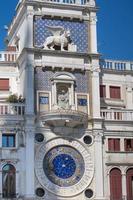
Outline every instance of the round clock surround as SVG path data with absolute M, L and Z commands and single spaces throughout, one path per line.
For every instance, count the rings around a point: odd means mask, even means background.
M 75 140 L 70 141 L 66 139 L 58 138 L 52 140 L 45 144 L 42 144 L 39 148 L 36 154 L 35 161 L 35 169 L 36 175 L 41 185 L 45 188 L 50 192 L 62 197 L 73 196 L 78 194 L 82 192 L 90 183 L 93 177 L 94 170 L 93 161 L 92 161 L 90 152 L 79 142 Z

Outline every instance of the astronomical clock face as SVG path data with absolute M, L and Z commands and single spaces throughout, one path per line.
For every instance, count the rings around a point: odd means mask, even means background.
M 41 146 L 38 151 L 36 155 L 36 163 L 35 161 L 36 166 L 35 168 L 37 177 L 38 177 L 40 183 L 48 190 L 53 193 L 57 194 L 61 196 L 75 195 L 83 191 L 90 183 L 92 179 L 94 170 L 93 165 L 90 154 L 81 144 L 76 141 L 68 142 L 70 141 L 66 140 L 59 138 Z
M 83 158 L 81 154 L 75 149 L 69 146 L 59 146 L 55 147 L 48 152 L 44 158 L 43 163 L 44 172 L 50 181 L 55 184 L 62 187 L 68 187 L 73 185 L 79 182 L 81 179 L 84 173 L 84 168 L 85 166 Z

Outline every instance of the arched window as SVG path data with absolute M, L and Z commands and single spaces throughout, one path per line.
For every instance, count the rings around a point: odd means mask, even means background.
M 2 192 L 3 198 L 12 198 L 16 197 L 16 170 L 14 166 L 10 164 L 7 164 L 3 167 L 2 172 Z
M 132 168 L 128 170 L 126 175 L 126 179 L 127 191 L 127 200 L 133 200 L 133 168 Z
M 121 171 L 119 169 L 115 168 L 111 170 L 110 173 L 110 200 L 121 200 L 122 198 L 122 178 Z

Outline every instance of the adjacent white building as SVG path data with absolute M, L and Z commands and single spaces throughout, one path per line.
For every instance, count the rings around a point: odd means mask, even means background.
M 0 191 L 1 199 L 27 199 L 62 200 L 133 200 L 133 87 L 133 61 L 101 60 L 97 47 L 96 14 L 98 10 L 94 0 L 20 0 L 16 8 L 16 14 L 8 30 L 7 43 L 8 41 L 7 51 L 0 52 L 0 169 Z

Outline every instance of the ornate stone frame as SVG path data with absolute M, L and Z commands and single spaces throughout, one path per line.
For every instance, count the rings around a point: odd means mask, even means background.
M 69 84 L 72 86 L 70 87 L 69 102 L 72 109 L 73 109 L 75 104 L 74 101 L 74 86 L 75 78 L 71 73 L 65 72 L 59 72 L 55 73 L 55 74 L 51 80 L 52 82 L 52 107 L 53 109 L 57 109 L 58 105 L 57 107 L 57 84 L 60 83 L 65 84 Z
M 94 172 L 94 167 L 90 152 L 79 142 L 75 140 L 73 141 L 69 141 L 65 139 L 59 138 L 52 140 L 44 145 L 43 143 L 39 148 L 36 153 L 35 160 L 35 169 L 36 175 L 38 179 L 40 184 L 50 192 L 59 196 L 65 197 L 74 196 L 82 192 L 83 191 L 88 187 L 92 180 Z M 48 151 L 54 147 L 58 146 L 59 145 L 67 145 L 74 148 L 78 150 L 79 152 L 83 157 L 85 164 L 85 171 L 83 176 L 80 181 L 76 184 L 72 186 L 68 187 L 59 187 L 59 186 L 52 183 L 47 177 L 44 172 L 43 167 L 43 161 L 44 157 Z

